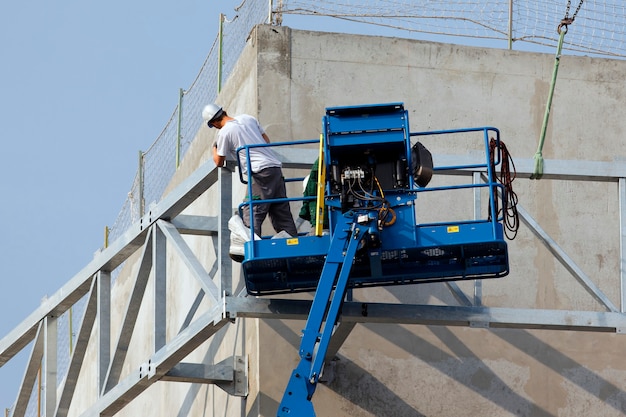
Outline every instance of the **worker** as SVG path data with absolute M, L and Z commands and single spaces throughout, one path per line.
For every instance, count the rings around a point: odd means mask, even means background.
M 242 146 L 248 145 L 270 143 L 270 139 L 255 117 L 244 114 L 233 117 L 229 116 L 225 110 L 217 104 L 212 103 L 205 106 L 202 113 L 202 117 L 209 127 L 218 129 L 217 137 L 213 147 L 213 159 L 217 167 L 223 166 L 226 157 L 236 158 L 235 151 Z M 249 148 L 250 156 L 251 176 L 247 174 L 247 159 L 245 151 L 240 151 L 241 168 L 244 175 L 252 178 L 252 200 L 261 200 L 286 198 L 286 189 L 282 169 L 282 164 L 273 151 L 268 147 Z M 288 201 L 273 203 L 253 204 L 253 212 L 254 232 L 261 236 L 261 226 L 268 213 L 273 227 L 278 235 L 283 231 L 292 236 L 297 236 L 298 233 L 292 216 L 290 206 Z M 250 227 L 249 205 L 244 206 L 242 219 L 246 227 Z

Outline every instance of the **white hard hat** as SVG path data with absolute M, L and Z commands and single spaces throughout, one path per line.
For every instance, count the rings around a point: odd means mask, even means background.
M 209 127 L 214 127 L 211 125 L 211 121 L 220 117 L 224 113 L 223 108 L 213 103 L 212 103 L 205 106 L 202 112 L 202 116 L 204 121 L 206 122 Z

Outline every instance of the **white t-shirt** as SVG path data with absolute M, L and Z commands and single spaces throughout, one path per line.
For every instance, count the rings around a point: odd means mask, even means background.
M 249 115 L 243 114 L 234 117 L 234 120 L 229 121 L 218 131 L 217 140 L 217 154 L 222 156 L 236 160 L 235 150 L 245 145 L 258 144 L 264 144 L 266 143 L 262 135 L 265 132 L 255 117 Z M 274 152 L 269 147 L 257 147 L 255 148 L 250 148 L 250 161 L 252 172 L 258 172 L 266 168 L 273 167 L 281 167 L 282 165 Z M 246 154 L 245 150 L 241 150 L 239 156 L 243 173 L 247 173 Z

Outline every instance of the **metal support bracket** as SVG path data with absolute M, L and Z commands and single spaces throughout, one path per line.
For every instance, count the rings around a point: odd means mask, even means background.
M 226 359 L 217 364 L 211 365 L 192 363 L 181 363 L 175 366 L 161 378 L 161 381 L 180 382 L 206 384 L 214 384 L 230 395 L 241 397 L 246 397 L 248 394 L 248 363 L 247 356 L 235 356 Z
M 149 378 L 153 378 L 155 374 L 156 370 L 156 368 L 152 365 L 151 360 L 148 360 L 148 361 L 141 364 L 139 368 L 139 379 L 142 379 L 146 377 Z

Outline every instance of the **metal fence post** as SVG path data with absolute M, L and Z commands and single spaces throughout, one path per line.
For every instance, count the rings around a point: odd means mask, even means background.
M 220 13 L 219 21 L 218 44 L 218 58 L 217 91 L 218 95 L 221 91 L 222 80 L 223 52 L 223 23 L 225 19 L 225 15 L 222 13 Z
M 179 96 L 177 114 L 178 118 L 177 123 L 177 134 L 176 157 L 176 169 L 178 169 L 180 165 L 181 151 L 181 141 L 182 137 L 181 133 L 182 127 L 182 108 L 184 91 L 181 87 L 179 90 Z
M 139 192 L 139 217 L 143 216 L 145 211 L 144 190 L 144 153 L 140 150 L 138 154 L 138 170 Z
M 509 8 L 508 29 L 508 49 L 512 51 L 513 37 L 513 0 L 509 0 Z

